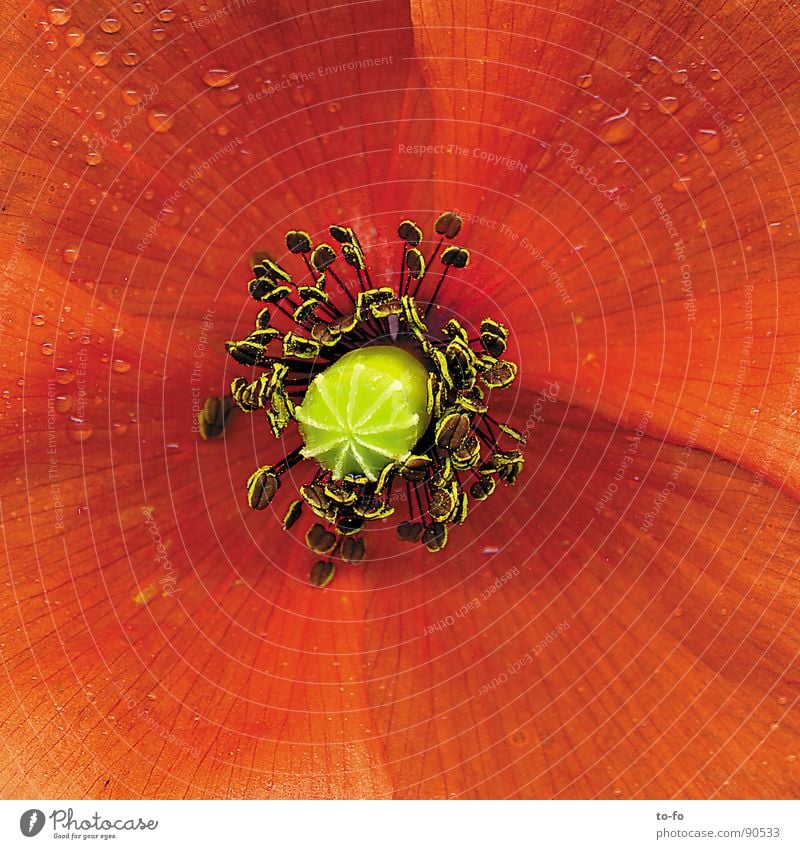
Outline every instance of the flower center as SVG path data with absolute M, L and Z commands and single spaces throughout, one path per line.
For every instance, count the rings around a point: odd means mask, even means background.
M 438 552 L 446 546 L 450 527 L 463 523 L 470 511 L 495 493 L 498 482 L 513 485 L 524 466 L 521 451 L 502 442 L 525 443 L 521 433 L 489 414 L 492 394 L 513 384 L 518 367 L 504 357 L 509 335 L 507 328 L 488 317 L 471 329 L 452 318 L 437 332 L 428 327 L 428 318 L 451 273 L 457 275 L 470 264 L 468 250 L 445 242 L 458 236 L 462 222 L 455 213 L 443 213 L 433 225 L 438 240 L 425 249 L 422 229 L 407 219 L 396 230 L 402 242 L 400 269 L 393 286 L 373 286 L 364 252 L 353 229 L 335 224 L 328 230 L 339 251 L 326 242 L 314 246 L 308 232 L 293 230 L 285 235 L 288 253 L 302 258 L 306 279 L 301 282 L 268 255 L 255 264 L 248 291 L 263 306 L 247 339 L 227 342 L 227 351 L 241 365 L 256 371 L 254 379 L 234 378 L 230 398 L 208 400 L 199 414 L 198 431 L 203 439 L 222 437 L 226 416 L 233 405 L 246 412 L 262 411 L 276 440 L 295 421 L 302 441 L 277 461 L 256 469 L 247 482 L 247 499 L 251 508 L 264 511 L 278 497 L 283 474 L 307 460 L 315 464 L 315 472 L 284 511 L 283 527 L 293 529 L 307 507 L 318 520 L 305 531 L 306 546 L 321 557 L 311 568 L 310 581 L 321 588 L 331 581 L 335 559 L 355 564 L 365 558 L 366 542 L 359 534 L 367 522 L 394 518 L 396 502 L 405 502 L 394 522 L 398 539 Z M 430 271 L 437 259 L 442 270 L 438 277 Z
M 381 345 L 352 350 L 313 379 L 301 406 L 294 411 L 305 446 L 301 453 L 331 471 L 333 480 L 341 480 L 345 474 L 363 474 L 373 483 L 387 464 L 405 460 L 430 423 L 430 415 L 426 409 L 428 372 L 417 358 L 401 347 Z

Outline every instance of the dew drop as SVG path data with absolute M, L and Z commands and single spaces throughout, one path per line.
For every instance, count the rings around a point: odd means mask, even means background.
M 70 10 L 64 6 L 58 5 L 52 5 L 48 7 L 47 14 L 48 19 L 53 25 L 60 26 L 67 24 L 69 22 L 71 15 Z
M 64 248 L 62 255 L 65 262 L 69 264 L 73 264 L 77 260 L 79 253 L 79 249 L 73 246 L 69 246 Z
M 121 91 L 121 98 L 128 106 L 137 106 L 141 100 L 139 92 L 132 88 L 126 88 Z
M 113 361 L 112 366 L 113 371 L 119 374 L 123 374 L 127 372 L 131 369 L 131 364 L 126 361 L 122 359 L 118 358 Z
M 158 133 L 165 133 L 171 130 L 175 123 L 175 116 L 168 113 L 161 109 L 153 109 L 148 112 L 147 117 L 147 123 L 152 131 Z
M 158 593 L 158 591 L 154 585 L 148 585 L 142 589 L 131 598 L 133 602 L 138 605 L 146 605 L 156 597 Z
M 62 367 L 58 367 L 55 369 L 56 375 L 54 380 L 61 385 L 67 385 L 75 380 L 75 374 L 67 369 Z
M 131 2 L 131 11 L 136 14 L 143 14 L 145 7 L 144 3 L 140 2 Z
M 683 86 L 687 82 L 688 78 L 688 73 L 685 69 L 681 69 L 672 74 L 671 78 L 673 83 Z
M 708 70 L 708 75 L 712 80 L 717 81 L 722 78 L 722 74 L 720 70 L 716 68 L 713 68 Z
M 795 763 L 798 759 L 798 758 L 796 754 L 791 754 L 787 756 L 786 757 L 786 761 L 790 763 Z
M 54 355 L 54 347 L 53 343 L 46 342 L 41 345 L 40 349 L 43 356 L 49 357 Z
M 236 72 L 219 68 L 215 68 L 204 71 L 203 75 L 203 82 L 208 86 L 214 88 L 221 88 L 231 83 L 236 78 Z
M 67 423 L 67 434 L 70 440 L 76 443 L 83 443 L 91 437 L 93 430 L 92 426 L 86 423 L 84 419 L 76 417 L 71 417 Z
M 673 96 L 665 96 L 658 102 L 658 110 L 664 114 L 670 115 L 675 113 L 679 107 L 679 102 L 677 98 Z
M 227 87 L 221 92 L 219 100 L 222 105 L 227 106 L 234 106 L 241 102 L 241 94 L 239 86 L 236 83 Z
M 593 78 L 592 74 L 585 74 L 578 77 L 576 81 L 577 86 L 583 89 L 589 88 L 593 83 Z
M 65 40 L 68 46 L 73 47 L 79 46 L 84 40 L 84 33 L 76 28 L 70 28 L 65 35 Z
M 110 51 L 102 48 L 94 48 L 90 55 L 90 62 L 97 67 L 103 67 L 109 64 L 111 57 Z
M 651 74 L 656 75 L 662 74 L 664 72 L 665 68 L 663 60 L 656 56 L 650 56 L 646 65 L 647 69 Z
M 73 395 L 60 395 L 55 397 L 55 407 L 57 411 L 63 413 L 67 412 L 72 408 L 73 402 Z
M 118 33 L 122 25 L 119 20 L 113 17 L 108 17 L 101 22 L 100 27 L 103 31 L 109 34 Z
M 101 154 L 97 151 L 89 151 L 85 158 L 88 165 L 93 166 L 98 165 L 102 160 Z
M 327 104 L 327 110 L 331 113 L 337 113 L 342 109 L 341 104 L 335 101 L 332 101 Z
M 167 36 L 167 32 L 164 28 L 159 27 L 152 29 L 151 35 L 154 41 L 160 42 L 166 39 Z
M 45 324 L 45 319 L 43 315 L 39 314 L 36 314 L 32 316 L 31 322 L 36 326 L 41 326 Z
M 129 67 L 135 66 L 141 61 L 141 57 L 136 51 L 132 50 L 128 50 L 122 54 L 122 60 L 123 64 Z
M 682 617 L 684 612 L 681 608 L 678 608 L 673 611 L 673 617 L 677 618 L 681 618 Z
M 120 436 L 125 434 L 128 428 L 126 423 L 121 422 L 117 422 L 112 424 L 112 432 L 116 435 Z
M 694 138 L 701 150 L 708 154 L 713 154 L 718 152 L 722 146 L 722 139 L 718 131 L 711 129 L 700 129 L 695 134 Z
M 291 94 L 291 100 L 298 106 L 306 106 L 311 104 L 314 98 L 311 90 L 305 87 L 295 88 Z
M 166 8 L 157 13 L 156 18 L 161 22 L 170 22 L 175 18 L 176 14 L 171 8 Z
M 672 183 L 672 189 L 679 193 L 688 193 L 689 189 L 689 185 L 691 181 L 691 177 L 683 177 L 685 178 L 680 178 Z
M 635 126 L 628 116 L 630 111 L 627 107 L 623 112 L 606 119 L 602 124 L 603 129 L 601 135 L 604 141 L 613 145 L 623 143 L 631 138 L 635 130 Z

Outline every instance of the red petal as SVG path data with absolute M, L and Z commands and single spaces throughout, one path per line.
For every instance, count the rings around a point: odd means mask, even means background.
M 793 105 L 786 95 L 797 74 L 792 60 L 800 41 L 797 18 L 786 9 L 768 23 L 739 4 L 728 4 L 709 15 L 666 17 L 660 4 L 646 4 L 633 10 L 622 4 L 516 7 L 509 26 L 492 3 L 414 4 L 427 75 L 443 118 L 437 122 L 440 140 L 457 141 L 467 155 L 442 155 L 437 167 L 440 204 L 457 204 L 472 224 L 462 238 L 475 250 L 475 273 L 516 320 L 529 386 L 549 375 L 565 385 L 565 398 L 634 426 L 645 408 L 654 411 L 652 431 L 683 442 L 703 417 L 698 443 L 800 492 L 797 349 L 800 272 L 795 243 L 795 191 L 790 178 L 800 159 Z M 493 154 L 495 166 L 480 157 Z

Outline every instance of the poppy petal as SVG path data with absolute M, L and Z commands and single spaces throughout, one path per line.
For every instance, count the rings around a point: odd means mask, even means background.
M 443 114 L 440 134 L 466 151 L 466 156 L 440 155 L 437 188 L 443 203 L 456 196 L 467 223 L 463 239 L 474 246 L 485 291 L 513 315 L 527 317 L 515 325 L 530 386 L 548 375 L 569 388 L 564 397 L 634 428 L 644 408 L 653 411 L 652 431 L 680 442 L 688 437 L 700 412 L 706 416 L 698 444 L 800 493 L 798 460 L 797 291 L 800 269 L 793 246 L 795 192 L 788 175 L 797 171 L 798 147 L 792 104 L 785 94 L 797 75 L 792 58 L 800 42 L 798 20 L 786 8 L 768 23 L 739 4 L 724 4 L 711 15 L 666 16 L 661 5 L 549 4 L 514 8 L 513 24 L 505 24 L 494 4 L 416 2 L 413 8 L 424 46 L 426 77 Z

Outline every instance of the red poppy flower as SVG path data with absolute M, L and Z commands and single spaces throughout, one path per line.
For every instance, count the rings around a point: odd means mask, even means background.
M 726 2 L 709 17 L 688 6 L 674 15 L 658 3 L 521 4 L 358 2 L 341 6 L 221 1 L 171 10 L 133 2 L 106 15 L 84 5 L 3 10 L 2 280 L 4 386 L 2 520 L 8 565 L 1 640 L 4 664 L 2 793 L 28 797 L 787 797 L 797 790 L 797 546 L 799 346 L 794 172 L 798 157 L 793 88 L 800 31 L 791 10 Z M 223 343 L 252 328 L 253 306 L 246 298 L 247 263 L 255 250 L 281 251 L 284 232 L 295 226 L 319 235 L 332 222 L 355 227 L 375 268 L 400 258 L 395 228 L 407 216 L 427 230 L 446 208 L 462 213 L 471 274 L 442 291 L 441 302 L 471 322 L 490 315 L 510 326 L 520 375 L 503 411 L 529 435 L 525 476 L 472 515 L 439 555 L 383 541 L 370 563 L 342 567 L 326 590 L 308 586 L 309 552 L 271 516 L 248 511 L 243 487 L 251 471 L 278 453 L 260 419 L 234 417 L 222 442 L 200 442 L 192 431 L 198 399 L 225 391 L 235 373 Z

